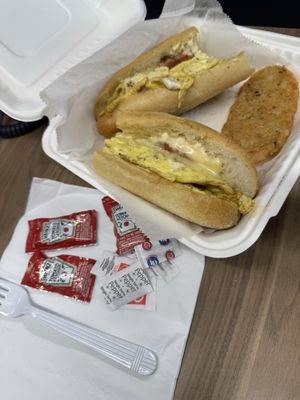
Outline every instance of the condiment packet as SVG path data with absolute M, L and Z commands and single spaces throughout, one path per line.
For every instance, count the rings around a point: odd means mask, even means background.
M 156 308 L 156 294 L 157 290 L 156 279 L 150 279 L 153 290 L 153 292 L 146 294 L 131 301 L 123 306 L 122 309 L 130 309 L 149 310 L 154 311 Z M 117 270 L 117 272 L 122 270 L 129 267 L 128 266 L 131 264 L 127 264 L 124 260 L 118 265 Z M 148 278 L 150 278 L 149 276 L 148 274 Z
M 118 255 L 122 255 L 134 252 L 134 247 L 141 243 L 149 240 L 145 234 L 140 230 L 132 220 L 128 214 L 120 204 L 111 198 L 107 196 L 102 198 L 103 206 L 107 215 L 114 224 L 114 233 L 116 237 L 117 244 L 117 248 L 116 252 Z
M 150 272 L 158 278 L 162 278 L 164 282 L 168 283 L 177 276 L 180 271 L 178 267 L 174 262 L 173 259 L 181 254 L 181 249 L 179 243 L 176 239 L 162 239 L 157 242 L 153 242 L 147 241 L 142 244 L 135 247 L 135 253 L 140 264 L 143 268 Z
M 129 267 L 129 266 L 137 262 L 135 255 L 134 257 L 119 256 L 112 252 L 105 249 L 101 254 L 98 261 L 94 265 L 91 272 L 97 276 L 97 280 L 96 285 L 101 284 L 101 280 Z M 156 295 L 155 290 L 153 292 L 144 295 L 131 301 L 123 306 L 122 305 L 122 309 L 130 309 L 151 310 L 155 310 L 156 306 Z M 156 286 L 156 280 L 151 280 L 152 287 Z
M 136 262 L 136 258 L 131 258 L 123 256 L 119 256 L 111 251 L 105 250 L 101 254 L 99 258 L 94 265 L 91 272 L 95 274 L 100 280 L 112 275 L 120 270 L 119 268 L 121 264 L 128 266 Z
M 90 302 L 96 276 L 91 273 L 92 267 L 96 261 L 92 259 L 68 255 L 61 255 L 52 257 L 48 257 L 38 250 L 30 258 L 27 269 L 23 278 L 21 284 L 49 292 L 55 292 L 74 299 L 85 302 Z
M 26 252 L 33 252 L 37 250 L 47 250 L 60 249 L 78 246 L 82 246 L 96 244 L 97 240 L 97 215 L 95 210 L 88 210 L 60 217 L 50 218 L 40 218 L 28 221 L 29 231 L 26 243 Z
M 157 264 L 150 266 L 149 265 L 147 270 L 151 272 L 156 278 L 161 278 L 165 283 L 169 283 L 171 281 L 180 273 L 180 270 L 173 260 L 169 260 L 162 263 Z
M 148 267 L 169 261 L 180 255 L 182 253 L 179 242 L 175 239 L 162 239 L 157 242 L 153 242 L 147 241 L 135 247 L 135 253 L 141 265 L 145 267 Z
M 115 310 L 124 305 L 144 295 L 152 292 L 153 290 L 150 279 L 146 273 L 137 262 L 136 263 L 110 276 L 107 276 L 104 280 L 100 282 L 100 290 L 104 298 L 107 305 L 111 308 Z

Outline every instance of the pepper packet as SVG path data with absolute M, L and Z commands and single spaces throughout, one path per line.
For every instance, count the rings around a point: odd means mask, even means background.
M 97 281 L 96 286 L 100 285 L 102 280 L 106 279 L 108 277 L 113 277 L 114 274 L 127 268 L 134 264 L 137 261 L 135 257 L 118 256 L 118 255 L 108 250 L 104 250 L 101 254 L 98 261 L 93 265 L 92 271 L 97 277 Z M 151 284 L 154 289 L 152 293 L 145 294 L 130 301 L 126 304 L 124 299 L 124 304 L 121 309 L 155 310 L 156 306 L 156 295 L 154 286 L 156 286 L 156 280 L 151 280 Z
M 146 295 L 153 292 L 152 284 L 148 276 L 138 263 L 132 265 L 127 267 L 100 281 L 99 288 L 105 302 L 111 309 L 115 310 L 142 296 Z

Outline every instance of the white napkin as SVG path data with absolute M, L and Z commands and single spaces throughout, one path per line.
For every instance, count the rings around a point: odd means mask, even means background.
M 102 361 L 94 352 L 43 326 L 38 322 L 27 317 L 11 320 L 0 316 L 0 384 L 1 396 L 7 400 L 46 400 L 51 399 L 120 400 L 167 400 L 172 398 L 193 314 L 204 266 L 204 257 L 183 246 L 183 254 L 175 260 L 182 271 L 177 278 L 167 285 L 158 287 L 157 311 L 127 310 L 110 311 L 106 308 L 95 287 L 91 303 L 83 304 L 53 293 L 42 292 L 34 289 L 29 289 L 32 299 L 38 304 L 80 322 L 149 347 L 157 353 L 159 360 L 159 365 L 155 374 L 146 378 L 131 376 L 122 370 Z M 35 178 L 32 184 L 25 215 L 19 221 L 10 243 L 3 255 L 0 264 L 0 276 L 19 283 L 25 271 L 29 257 L 24 251 L 28 229 L 26 220 L 38 217 L 57 216 L 88 209 L 96 209 L 98 213 L 98 245 L 51 252 L 51 254 L 72 254 L 96 259 L 103 249 L 115 250 L 115 240 L 111 223 L 103 210 L 101 200 L 102 194 L 96 190 Z

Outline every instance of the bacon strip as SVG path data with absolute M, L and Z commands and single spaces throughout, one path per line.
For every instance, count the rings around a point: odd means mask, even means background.
M 160 64 L 169 68 L 172 68 L 180 63 L 184 61 L 186 61 L 192 58 L 192 56 L 186 54 L 182 54 L 175 57 L 173 56 L 163 56 L 160 61 Z
M 162 146 L 162 148 L 166 151 L 171 153 L 175 153 L 179 155 L 179 156 L 184 158 L 189 159 L 189 157 L 184 153 L 176 149 L 175 149 L 172 147 L 167 143 L 163 143 Z

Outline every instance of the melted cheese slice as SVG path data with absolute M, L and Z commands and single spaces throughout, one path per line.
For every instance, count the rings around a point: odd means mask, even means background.
M 145 137 L 137 137 L 128 133 L 118 133 L 115 137 L 105 140 L 105 144 L 103 152 L 115 155 L 141 167 L 153 172 L 169 181 L 202 186 L 207 193 L 228 201 L 235 205 L 244 214 L 250 211 L 253 206 L 253 200 L 240 193 L 236 193 L 221 177 L 222 162 L 219 159 L 209 156 L 203 148 L 200 143 L 189 144 L 184 137 L 171 137 L 167 132 L 161 135 Z

